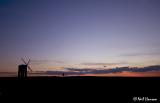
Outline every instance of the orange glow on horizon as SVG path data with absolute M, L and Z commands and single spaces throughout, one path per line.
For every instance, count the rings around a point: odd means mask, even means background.
M 156 72 L 158 71 L 143 72 L 129 72 L 125 71 L 123 72 L 115 73 L 101 74 L 87 74 L 82 76 L 110 76 L 113 77 L 111 76 L 120 77 L 160 77 L 160 71 Z

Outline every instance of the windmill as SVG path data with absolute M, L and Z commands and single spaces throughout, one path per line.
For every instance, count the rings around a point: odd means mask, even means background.
M 23 78 L 27 77 L 27 67 L 30 71 L 31 73 L 32 71 L 32 70 L 29 65 L 30 61 L 30 58 L 27 63 L 22 57 L 21 59 L 24 64 L 19 65 L 18 68 L 18 76 L 19 78 Z

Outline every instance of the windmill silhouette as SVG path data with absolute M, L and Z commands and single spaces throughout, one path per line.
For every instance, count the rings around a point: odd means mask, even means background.
M 22 57 L 21 59 L 24 64 L 19 65 L 18 68 L 18 77 L 21 78 L 26 78 L 27 76 L 27 67 L 32 73 L 32 70 L 29 65 L 30 61 L 30 58 L 27 63 Z

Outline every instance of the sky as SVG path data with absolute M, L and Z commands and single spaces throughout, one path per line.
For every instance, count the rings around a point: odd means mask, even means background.
M 113 67 L 130 66 L 140 67 L 160 64 L 160 5 L 160 0 L 0 0 L 0 72 L 17 71 L 18 65 L 23 63 L 20 59 L 23 58 L 27 61 L 31 59 L 31 68 L 36 71 L 59 70 L 64 70 L 64 68 L 101 68 L 105 69 Z

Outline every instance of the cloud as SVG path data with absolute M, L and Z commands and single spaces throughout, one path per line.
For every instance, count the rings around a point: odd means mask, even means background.
M 96 66 L 102 66 L 100 65 L 109 66 L 115 66 L 123 63 L 96 63 L 88 62 L 86 63 L 81 63 L 81 65 Z
M 81 72 L 69 71 L 46 71 L 46 74 L 49 75 L 62 75 L 64 73 L 66 75 L 80 75 L 85 74 Z
M 32 62 L 30 63 L 38 65 L 39 64 L 52 63 L 60 64 L 64 63 L 64 61 L 54 60 L 38 60 L 34 59 L 30 61 Z
M 149 72 L 156 71 L 160 71 L 160 65 L 154 65 L 156 66 L 141 67 L 143 68 L 133 67 L 120 67 L 109 69 L 88 69 L 82 68 L 84 69 L 76 68 L 65 68 L 66 70 L 70 70 L 68 71 L 47 71 L 46 73 L 50 75 L 62 75 L 60 74 L 65 73 L 65 75 L 81 75 L 92 74 L 96 74 L 94 75 L 99 74 L 103 74 L 118 73 L 126 72 L 139 73 Z
M 86 68 L 85 70 L 85 68 L 81 69 L 75 68 L 64 68 L 67 70 L 72 71 L 85 72 L 89 72 L 94 71 L 94 69 L 90 69 Z
M 121 56 L 143 56 L 153 55 L 157 56 L 155 55 L 160 55 L 160 52 L 152 52 L 148 53 L 129 53 L 119 55 Z

